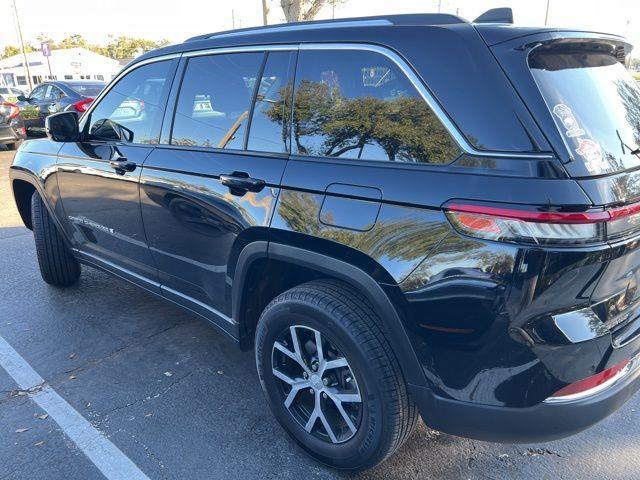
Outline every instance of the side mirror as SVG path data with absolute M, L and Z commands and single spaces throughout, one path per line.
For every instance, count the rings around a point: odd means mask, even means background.
M 76 142 L 79 138 L 79 132 L 78 117 L 75 112 L 60 112 L 48 116 L 45 120 L 45 131 L 48 138 L 56 142 Z
M 16 97 L 18 101 L 23 102 L 29 101 L 28 100 L 28 99 L 25 95 L 21 94 Z

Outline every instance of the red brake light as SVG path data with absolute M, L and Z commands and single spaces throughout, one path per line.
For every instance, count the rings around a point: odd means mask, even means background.
M 6 114 L 6 118 L 11 119 L 15 118 L 19 115 L 20 111 L 19 107 L 16 105 L 12 103 L 8 102 L 3 102 L 0 106 L 2 110 Z
M 74 107 L 76 111 L 81 113 L 85 112 L 88 108 L 90 103 L 95 99 L 93 98 L 86 98 L 84 99 L 79 101 L 73 104 Z
M 625 360 L 597 374 L 567 385 L 553 394 L 551 398 L 556 399 L 560 397 L 565 397 L 587 392 L 606 383 L 611 380 L 625 368 L 629 364 L 629 360 Z
M 640 229 L 640 203 L 611 209 L 597 209 L 580 212 L 546 211 L 516 206 L 500 206 L 483 203 L 465 203 L 454 201 L 443 206 L 448 218 L 456 230 L 468 235 L 491 240 L 519 242 L 539 244 L 558 243 L 589 243 L 603 241 Z

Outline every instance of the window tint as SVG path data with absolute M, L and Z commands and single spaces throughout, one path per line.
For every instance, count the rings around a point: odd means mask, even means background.
M 292 86 L 290 82 L 294 56 L 291 52 L 269 52 L 256 98 L 250 129 L 247 149 L 252 150 L 270 152 L 284 152 L 288 151 L 289 109 Z
M 47 85 L 43 85 L 35 88 L 32 92 L 30 96 L 30 98 L 37 100 L 42 100 L 44 97 Z
M 204 56 L 189 58 L 178 99 L 173 127 L 171 143 L 176 145 L 197 146 L 232 149 L 243 149 L 244 137 L 255 82 L 264 57 L 264 53 L 240 53 Z
M 305 155 L 428 163 L 451 163 L 459 153 L 459 149 L 446 130 L 405 75 L 391 60 L 375 52 L 338 50 L 334 51 L 301 51 L 296 76 L 293 122 L 293 152 Z
M 172 67 L 172 61 L 161 61 L 142 66 L 133 70 L 115 84 L 103 98 L 92 112 L 88 124 L 87 136 L 91 139 L 132 143 L 154 144 L 158 142 L 165 100 L 170 82 L 168 80 Z

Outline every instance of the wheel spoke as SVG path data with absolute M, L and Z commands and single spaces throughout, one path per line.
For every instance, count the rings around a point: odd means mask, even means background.
M 320 410 L 320 393 L 316 391 L 315 396 L 315 401 L 314 408 L 305 426 L 305 430 L 310 434 L 319 416 Z
M 336 399 L 342 403 L 361 403 L 361 397 L 359 393 L 333 393 L 333 395 Z
M 341 401 L 335 397 L 335 395 L 328 391 L 328 396 L 332 400 L 351 432 L 355 434 L 357 430 L 351 419 L 345 410 L 343 406 Z
M 321 366 L 324 362 L 324 355 L 323 351 L 321 335 L 319 331 L 314 331 L 315 342 L 316 346 L 316 353 L 318 358 L 318 362 Z
M 347 360 L 343 357 L 332 360 L 328 361 L 327 360 L 324 364 L 322 371 L 324 372 L 331 369 L 346 367 L 348 366 L 348 364 Z
M 320 419 L 332 442 L 333 443 L 338 443 L 337 437 L 336 437 L 330 424 L 325 416 L 323 411 L 319 407 L 319 411 L 318 416 Z
M 296 352 L 293 352 L 287 348 L 280 342 L 276 341 L 274 344 L 274 348 L 275 348 L 281 352 L 286 355 L 300 365 L 303 369 L 303 370 L 308 372 L 309 370 L 307 366 L 302 359 L 299 353 L 299 346 Z M 297 342 L 297 336 L 296 338 L 295 342 Z
M 286 375 L 278 370 L 274 368 L 273 367 L 272 371 L 274 375 L 275 376 L 286 383 L 290 385 L 294 385 L 297 381 Z
M 286 408 L 289 409 L 295 398 L 300 391 L 305 388 L 309 387 L 309 381 L 300 381 L 293 385 L 284 402 Z

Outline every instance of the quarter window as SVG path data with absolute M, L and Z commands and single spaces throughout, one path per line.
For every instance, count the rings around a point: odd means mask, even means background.
M 158 143 L 164 106 L 170 83 L 168 79 L 173 70 L 171 61 L 160 61 L 136 68 L 116 83 L 100 101 L 91 114 L 86 132 L 89 139 L 144 144 L 154 144 Z
M 269 52 L 257 93 L 251 122 L 247 148 L 250 150 L 279 153 L 288 151 L 288 138 L 290 107 L 290 100 L 292 92 L 291 73 L 293 68 L 294 56 L 291 52 Z
M 459 149 L 446 130 L 401 69 L 387 57 L 375 52 L 351 50 L 311 50 L 300 52 L 296 77 L 293 120 L 293 152 L 304 155 L 440 164 L 449 163 L 457 157 Z
M 172 133 L 171 143 L 175 145 L 208 147 L 226 149 L 243 149 L 245 131 L 250 109 L 253 92 L 258 74 L 264 58 L 264 53 L 234 53 L 194 57 L 188 60 L 177 103 Z

